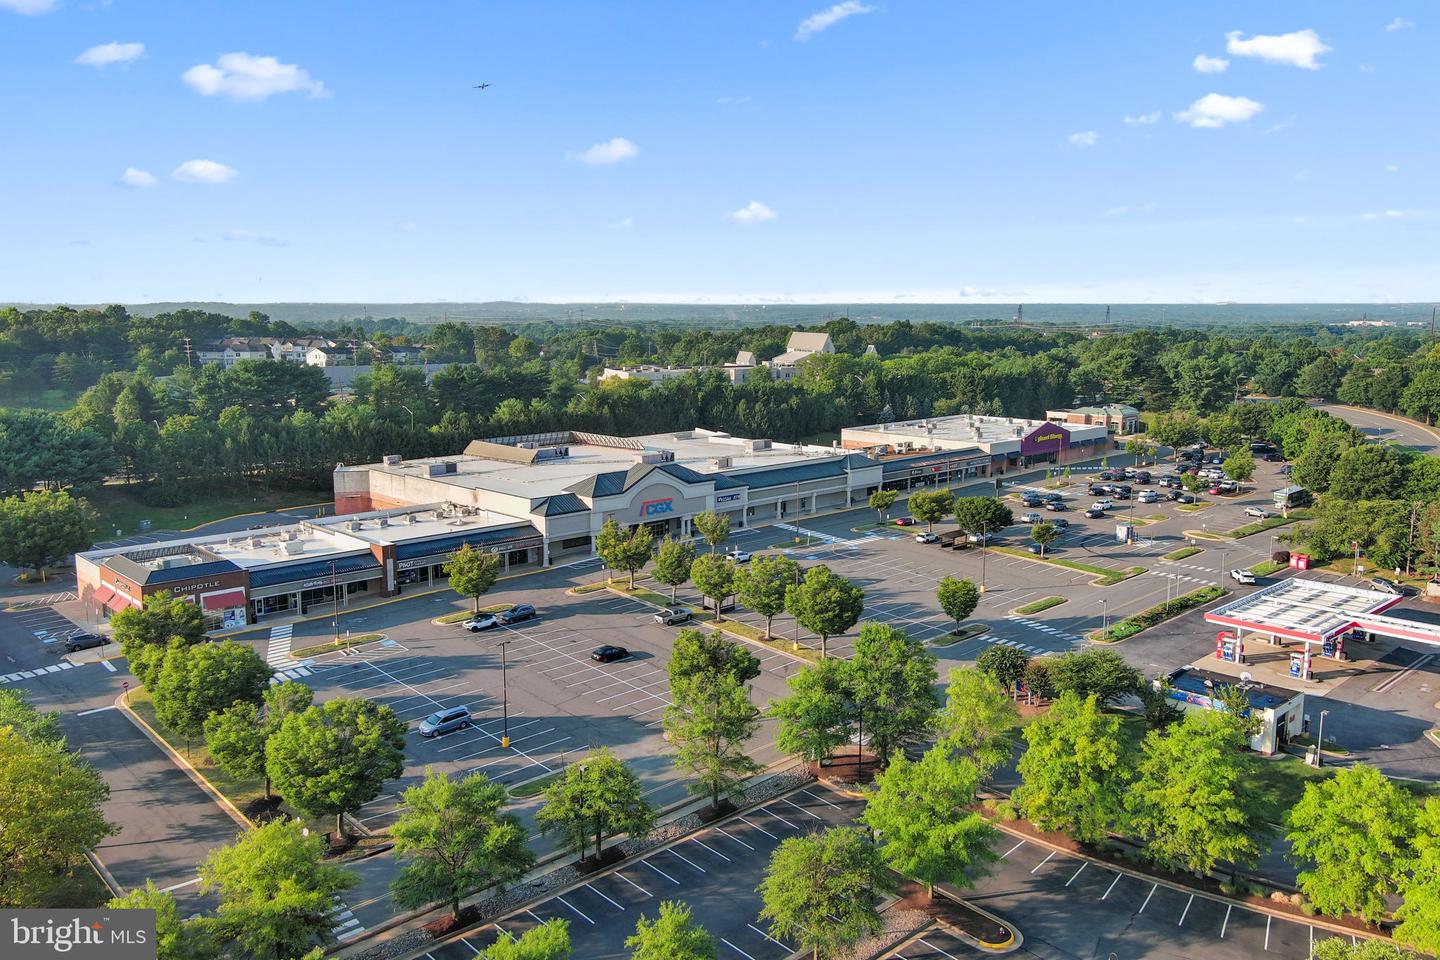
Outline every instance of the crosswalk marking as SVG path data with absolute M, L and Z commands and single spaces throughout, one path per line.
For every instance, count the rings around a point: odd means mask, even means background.
M 18 681 L 69 670 L 86 664 L 76 664 L 66 660 L 59 663 L 36 668 L 32 670 L 22 670 L 0 676 L 0 683 L 13 683 Z M 107 661 L 99 661 L 104 665 L 114 671 Z
M 336 906 L 331 912 L 330 916 L 334 919 L 334 925 L 331 932 L 335 939 L 343 943 L 355 938 L 365 931 L 365 927 L 359 923 L 350 909 L 342 902 L 337 901 Z
M 1214 581 L 1209 579 L 1204 579 L 1182 574 L 1174 574 L 1163 571 L 1151 570 L 1147 574 L 1203 585 L 1210 585 Z
M 278 671 L 282 671 L 294 668 L 299 663 L 290 656 L 291 643 L 293 632 L 293 624 L 285 624 L 271 627 L 265 659 L 267 664 Z
M 1004 618 L 1010 622 L 1019 624 L 1074 644 L 1085 642 L 1083 638 L 1040 621 L 1033 620 L 1014 615 L 1008 615 Z

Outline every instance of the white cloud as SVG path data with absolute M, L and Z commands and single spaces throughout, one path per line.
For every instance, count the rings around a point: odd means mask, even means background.
M 1399 165 L 1393 164 L 1387 164 L 1384 169 L 1390 173 L 1398 173 L 1400 169 Z
M 56 6 L 56 0 L 0 0 L 0 9 L 5 9 L 23 15 L 36 15 L 48 12 Z
M 777 218 L 777 213 L 767 205 L 757 200 L 752 200 L 745 207 L 725 214 L 726 218 L 736 223 L 747 224 L 773 220 Z
M 598 143 L 574 157 L 586 165 L 609 165 L 632 159 L 638 155 L 639 149 L 634 143 L 623 137 L 616 137 L 608 141 Z
M 207 96 L 223 95 L 238 101 L 260 101 L 279 93 L 304 92 L 312 99 L 329 96 L 323 83 L 312 78 L 304 68 L 291 64 L 281 64 L 276 57 L 256 56 L 242 52 L 221 54 L 215 65 L 205 64 L 196 65 L 182 74 L 183 82 L 201 94 Z
M 1414 22 L 1402 17 L 1395 17 L 1383 28 L 1388 32 L 1394 32 L 1407 29 L 1414 26 Z
M 1228 68 L 1230 61 L 1220 57 L 1213 57 L 1203 54 L 1197 54 L 1192 63 L 1192 67 L 1195 71 L 1207 74 L 1222 73 Z
M 1162 115 L 1162 111 L 1156 110 L 1150 113 L 1134 115 L 1125 115 L 1123 121 L 1126 125 L 1133 126 L 1153 125 L 1158 122 Z
M 877 7 L 867 5 L 857 0 L 845 0 L 822 11 L 817 12 L 804 19 L 798 26 L 794 39 L 802 42 L 851 16 L 873 12 Z
M 1100 136 L 1097 131 L 1083 131 L 1070 134 L 1067 139 L 1071 145 L 1082 148 L 1087 148 L 1093 146 L 1098 140 Z
M 120 178 L 120 183 L 128 187 L 139 189 L 146 189 L 154 186 L 156 182 L 154 175 L 146 171 L 131 167 L 127 167 Z
M 286 246 L 286 242 L 278 237 L 248 229 L 238 228 L 228 231 L 224 236 L 224 240 L 228 242 L 243 242 L 275 247 Z
M 145 44 L 137 42 L 126 43 L 112 42 L 90 47 L 75 58 L 74 63 L 102 68 L 118 63 L 127 63 L 143 57 L 145 53 Z
M 1294 118 L 1292 117 L 1276 123 L 1264 130 L 1263 133 L 1267 135 L 1272 134 L 1294 127 L 1295 123 Z
M 1242 40 L 1242 31 L 1227 32 L 1227 52 L 1235 56 L 1256 57 L 1270 62 L 1286 64 L 1310 70 L 1319 69 L 1322 65 L 1316 61 L 1316 57 L 1331 50 L 1312 28 L 1279 35 L 1258 35 Z
M 611 224 L 613 229 L 622 230 L 631 228 L 634 224 L 633 218 L 627 216 Z
M 1361 218 L 1367 221 L 1414 219 L 1423 216 L 1423 211 L 1414 209 L 1387 209 L 1382 211 L 1362 213 Z
M 1243 96 L 1234 97 L 1215 93 L 1211 93 L 1193 102 L 1187 110 L 1173 114 L 1176 120 L 1198 128 L 1219 128 L 1228 124 L 1247 121 L 1264 109 L 1263 104 Z
M 174 179 L 184 182 L 208 184 L 223 184 L 239 174 L 235 168 L 215 161 L 204 159 L 185 161 L 171 173 Z

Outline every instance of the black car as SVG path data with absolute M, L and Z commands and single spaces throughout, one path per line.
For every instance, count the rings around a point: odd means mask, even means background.
M 1099 472 L 1098 477 L 1099 480 L 1106 481 L 1115 480 L 1114 472 L 1107 470 Z
M 1059 530 L 1067 530 L 1070 524 L 1068 520 L 1064 518 L 1056 518 L 1050 521 L 1053 527 Z
M 1131 493 L 1129 489 L 1125 487 L 1113 489 L 1111 496 L 1113 499 L 1122 500 L 1129 500 L 1131 497 Z
M 1091 497 L 1099 497 L 1107 495 L 1109 491 L 1108 487 L 1104 485 L 1092 485 L 1088 488 L 1087 495 Z
M 1165 496 L 1166 501 L 1174 502 L 1179 501 L 1184 494 L 1182 489 L 1177 489 L 1169 490 Z
M 1038 494 L 1027 492 L 1021 495 L 1021 501 L 1024 506 L 1029 507 L 1037 507 L 1041 505 L 1042 500 Z
M 1097 519 L 1102 518 L 1106 515 L 1103 510 L 1096 508 L 1091 508 L 1086 510 L 1085 517 L 1089 519 Z
M 1134 478 L 1135 482 L 1141 484 L 1148 484 L 1152 482 L 1152 474 L 1148 471 L 1142 470 L 1137 472 Z
M 521 603 L 501 612 L 496 616 L 500 623 L 507 625 L 537 617 L 537 610 L 533 605 L 526 603 Z
M 1284 461 L 1284 457 L 1278 453 L 1271 452 L 1264 455 L 1263 460 L 1266 462 L 1275 463 Z
M 608 644 L 597 647 L 593 650 L 591 656 L 593 660 L 599 663 L 608 663 L 626 658 L 630 654 L 626 648 Z
M 109 637 L 88 633 L 79 633 L 66 638 L 63 642 L 64 650 L 68 652 L 74 652 L 85 649 L 103 647 L 110 642 Z
M 1182 504 L 1192 504 L 1196 502 L 1196 498 L 1192 495 L 1188 493 L 1182 493 L 1175 499 Z
M 1042 498 L 1044 502 L 1055 502 L 1063 500 L 1063 495 L 1057 492 L 1051 492 L 1043 495 Z

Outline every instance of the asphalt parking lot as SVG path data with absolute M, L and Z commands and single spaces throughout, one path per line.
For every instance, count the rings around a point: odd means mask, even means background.
M 842 797 L 819 786 L 809 786 L 694 834 L 677 843 L 617 869 L 596 875 L 580 885 L 463 937 L 430 949 L 429 960 L 468 960 L 496 940 L 501 929 L 518 935 L 546 920 L 567 919 L 575 957 L 599 960 L 630 957 L 624 943 L 641 915 L 654 917 L 662 900 L 680 900 L 690 905 L 696 919 L 717 939 L 721 956 L 741 960 L 781 960 L 794 953 L 794 945 L 773 937 L 758 917 L 762 904 L 757 889 L 773 852 L 783 840 L 851 822 L 863 806 L 860 801 Z

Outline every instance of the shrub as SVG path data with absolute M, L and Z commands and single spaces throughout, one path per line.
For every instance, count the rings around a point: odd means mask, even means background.
M 1291 556 L 1290 551 L 1286 550 L 1278 550 L 1273 553 L 1271 558 L 1274 562 L 1288 566 Z

